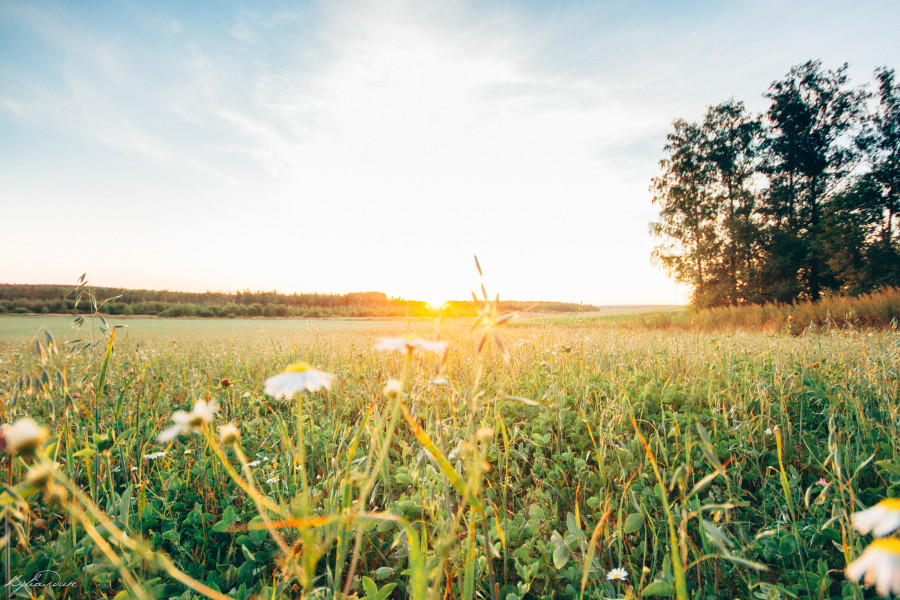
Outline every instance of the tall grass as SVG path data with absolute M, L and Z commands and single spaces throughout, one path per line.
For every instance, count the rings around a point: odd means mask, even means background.
M 858 296 L 828 296 L 816 302 L 808 301 L 789 304 L 736 305 L 697 310 L 677 311 L 656 311 L 618 320 L 621 325 L 637 328 L 722 330 L 738 328 L 764 330 L 786 330 L 792 333 L 798 333 L 808 329 L 824 329 L 896 328 L 900 319 L 900 288 L 888 288 L 883 290 Z
M 386 325 L 381 329 L 308 329 L 208 334 L 183 337 L 122 335 L 82 351 L 43 334 L 6 340 L 0 359 L 0 410 L 6 423 L 30 414 L 53 433 L 42 452 L 57 462 L 68 493 L 49 498 L 24 481 L 32 460 L 5 456 L 0 466 L 11 478 L 1 506 L 10 521 L 10 571 L 21 583 L 49 569 L 74 588 L 21 588 L 52 597 L 175 596 L 366 598 L 615 598 L 651 596 L 705 598 L 864 598 L 863 587 L 844 580 L 841 570 L 865 545 L 849 526 L 849 514 L 900 492 L 898 338 L 890 332 L 792 337 L 780 334 L 635 331 L 586 320 L 551 323 L 534 320 L 488 332 L 459 323 Z M 223 445 L 212 429 L 161 445 L 155 440 L 175 409 L 189 410 L 197 399 L 216 400 L 221 408 L 214 424 L 238 423 L 242 439 Z M 264 379 L 300 360 L 336 375 L 332 390 L 278 401 L 262 393 Z M 377 336 L 402 333 L 450 342 L 448 356 L 374 352 Z M 391 378 L 402 382 L 399 396 L 383 393 Z M 613 568 L 625 568 L 627 580 L 606 580 Z

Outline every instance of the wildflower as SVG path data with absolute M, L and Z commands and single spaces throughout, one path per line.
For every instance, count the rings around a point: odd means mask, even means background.
M 227 377 L 223 378 L 222 378 L 220 382 L 220 386 L 224 388 L 227 388 L 232 386 L 232 381 Z
M 80 392 L 75 392 L 71 394 L 72 398 L 77 399 L 81 397 L 81 396 Z
M 229 423 L 219 428 L 219 432 L 220 440 L 225 444 L 231 444 L 236 442 L 240 437 L 240 431 L 234 423 Z
M 866 534 L 871 531 L 875 537 L 883 537 L 900 528 L 900 498 L 889 498 L 881 501 L 869 509 L 857 512 L 851 515 L 851 524 L 861 533 Z
M 257 460 L 256 460 L 247 464 L 248 467 L 255 467 L 259 465 L 263 461 Z
M 135 372 L 133 368 L 129 368 L 126 373 L 128 375 L 134 375 Z
M 166 456 L 168 452 L 162 451 L 153 453 L 142 456 L 142 460 L 146 460 L 150 461 L 158 459 Z
M 401 384 L 398 380 L 394 379 L 389 379 L 386 383 L 384 390 L 384 394 L 387 398 L 392 399 L 396 398 L 401 394 L 402 390 Z
M 323 388 L 329 391 L 334 376 L 330 374 L 313 368 L 305 362 L 300 362 L 288 366 L 283 373 L 274 376 L 266 380 L 264 392 L 277 400 L 281 398 L 291 399 L 295 392 L 305 390 L 311 392 L 316 392 Z
M 623 581 L 627 580 L 628 576 L 627 571 L 623 568 L 615 568 L 607 573 L 607 581 Z
M 41 462 L 31 467 L 26 475 L 26 483 L 31 486 L 39 489 L 45 487 L 53 477 L 58 466 L 57 462 Z
M 12 456 L 19 453 L 26 454 L 31 454 L 50 436 L 47 430 L 28 417 L 24 417 L 11 425 L 5 425 L 0 432 L 0 447 Z
M 437 340 L 433 341 L 419 339 L 397 338 L 390 338 L 382 337 L 378 338 L 379 342 L 375 347 L 376 350 L 386 351 L 399 350 L 404 350 L 409 353 L 413 353 L 420 350 L 430 352 L 437 354 L 443 354 L 446 350 L 449 342 Z
M 266 483 L 273 484 L 277 483 L 279 480 L 279 478 L 278 477 L 274 477 L 266 480 Z
M 138 469 L 136 466 L 132 466 L 131 468 L 130 466 L 130 471 L 134 472 L 135 471 L 139 470 Z
M 874 540 L 866 549 L 862 555 L 846 567 L 845 572 L 847 578 L 857 582 L 863 576 L 863 582 L 867 585 L 875 585 L 878 594 L 884 596 L 892 593 L 896 595 L 900 594 L 900 539 L 892 538 Z
M 825 486 L 829 483 L 823 478 L 821 478 L 814 483 L 817 485 Z
M 242 398 L 247 398 L 251 396 L 250 392 L 244 392 L 246 393 L 242 394 Z
M 162 443 L 168 443 L 180 435 L 188 432 L 192 430 L 199 431 L 201 427 L 210 422 L 218 409 L 218 404 L 214 401 L 208 403 L 202 399 L 198 399 L 190 413 L 180 410 L 173 413 L 172 419 L 176 424 L 166 429 L 158 436 L 158 440 Z
M 46 502 L 51 505 L 62 505 L 68 500 L 68 493 L 64 487 L 55 483 L 51 482 L 46 485 L 44 492 L 44 497 Z
M 778 425 L 775 425 L 774 428 L 768 428 L 764 431 L 765 435 L 772 435 L 776 433 L 778 433 L 779 429 Z

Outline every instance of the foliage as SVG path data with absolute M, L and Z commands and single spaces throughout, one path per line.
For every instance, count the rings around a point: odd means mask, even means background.
M 344 294 L 283 294 L 276 292 L 255 292 L 245 291 L 232 293 L 214 292 L 199 293 L 92 287 L 84 287 L 98 298 L 114 297 L 117 301 L 104 304 L 103 313 L 109 315 L 152 315 L 166 317 L 234 318 L 239 317 L 324 318 L 389 317 L 428 317 L 440 314 L 449 317 L 468 317 L 477 315 L 478 303 L 470 301 L 449 301 L 442 307 L 433 307 L 422 301 L 391 298 L 380 292 L 356 292 Z M 85 305 L 77 306 L 69 286 L 43 285 L 0 284 L 0 313 L 26 314 L 31 313 L 77 314 L 88 310 Z M 577 312 L 596 309 L 595 306 L 560 302 L 540 301 L 500 301 L 499 306 L 506 311 L 532 310 L 538 312 Z
M 202 336 L 168 330 L 157 336 L 117 333 L 91 350 L 80 343 L 62 344 L 46 334 L 0 339 L 0 391 L 5 422 L 31 414 L 53 434 L 44 450 L 61 463 L 60 470 L 98 511 L 81 521 L 17 483 L 10 542 L 12 570 L 24 579 L 51 568 L 89 597 L 111 596 L 128 587 L 127 572 L 150 597 L 189 597 L 192 592 L 159 565 L 165 556 L 194 581 L 233 597 L 339 597 L 344 588 L 359 598 L 416 597 L 416 577 L 424 573 L 433 598 L 559 598 L 670 597 L 681 588 L 694 598 L 864 598 L 861 586 L 844 580 L 840 571 L 866 544 L 849 528 L 849 513 L 900 493 L 896 386 L 899 340 L 890 332 L 868 336 L 836 331 L 819 336 L 630 331 L 583 318 L 549 323 L 534 319 L 501 331 L 508 363 L 495 345 L 479 346 L 484 333 L 461 324 L 443 323 L 440 337 L 450 342 L 448 357 L 372 353 L 376 335 L 431 335 L 430 324 L 382 324 L 368 328 L 230 329 L 231 321 Z M 217 424 L 233 421 L 240 426 L 240 444 L 226 449 L 196 433 L 162 447 L 155 439 L 175 409 L 189 410 L 196 399 L 219 401 Z M 331 391 L 280 402 L 262 394 L 265 378 L 300 360 L 336 375 Z M 400 377 L 407 417 L 398 414 L 381 391 L 391 377 Z M 23 481 L 29 463 L 4 457 L 0 467 L 11 470 L 13 483 Z M 291 571 L 280 541 L 301 551 L 300 571 Z M 270 530 L 262 520 L 285 512 L 294 520 Z M 243 489 L 226 470 L 235 465 L 258 496 Z M 379 518 L 350 521 L 358 501 Z M 120 564 L 101 551 L 98 538 L 115 544 Z M 625 582 L 606 581 L 606 572 L 621 567 L 629 574 Z M 481 514 L 467 498 L 472 493 L 485 508 Z M 116 527 L 128 533 L 131 545 L 115 536 Z M 452 468 L 461 480 L 451 484 L 446 468 Z
M 900 288 L 887 288 L 876 292 L 854 296 L 828 295 L 816 303 L 808 300 L 789 304 L 767 303 L 763 304 L 722 306 L 702 309 L 691 309 L 684 311 L 658 310 L 641 314 L 624 316 L 606 323 L 614 326 L 641 329 L 645 328 L 720 331 L 740 329 L 788 332 L 794 335 L 839 332 L 871 332 L 875 330 L 896 330 L 900 324 Z
M 833 71 L 823 69 L 818 60 L 793 67 L 783 79 L 773 82 L 766 96 L 770 104 L 763 117 L 748 116 L 742 104 L 733 100 L 708 109 L 702 125 L 676 119 L 665 147 L 668 156 L 660 163 L 662 174 L 652 182 L 653 201 L 661 206 L 659 221 L 651 224 L 651 233 L 662 239 L 653 256 L 677 280 L 693 287 L 692 304 L 698 308 L 766 302 L 789 303 L 802 300 L 818 300 L 824 294 L 858 294 L 900 284 L 900 241 L 895 233 L 900 185 L 900 87 L 894 84 L 894 71 L 883 67 L 875 72 L 877 93 L 850 88 L 845 65 Z

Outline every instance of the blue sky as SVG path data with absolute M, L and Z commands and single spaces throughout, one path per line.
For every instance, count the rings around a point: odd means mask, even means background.
M 372 1 L 239 3 L 0 1 L 0 204 L 4 234 L 0 238 L 0 283 L 69 283 L 85 272 L 94 284 L 140 288 L 346 292 L 366 289 L 433 301 L 464 297 L 479 283 L 471 255 L 479 254 L 489 290 L 515 299 L 553 299 L 600 304 L 684 302 L 686 294 L 649 262 L 654 241 L 646 231 L 656 214 L 648 190 L 673 119 L 699 119 L 707 106 L 734 97 L 761 112 L 767 87 L 796 64 L 819 58 L 828 69 L 849 61 L 852 83 L 866 83 L 877 66 L 900 67 L 900 2 L 783 2 L 470 2 Z

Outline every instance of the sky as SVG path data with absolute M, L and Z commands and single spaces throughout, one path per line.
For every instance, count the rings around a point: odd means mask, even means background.
M 579 1 L 357 0 L 274 2 L 0 1 L 0 283 L 73 283 L 83 272 L 94 285 L 146 289 L 342 293 L 375 290 L 399 297 L 432 301 L 466 298 L 481 283 L 472 255 L 478 255 L 488 293 L 519 300 L 556 300 L 601 305 L 685 303 L 689 294 L 650 261 L 655 241 L 647 227 L 659 215 L 649 192 L 673 119 L 700 120 L 707 107 L 735 97 L 755 112 L 765 111 L 767 87 L 797 65 L 816 58 L 831 70 L 847 61 L 852 85 L 865 84 L 877 66 L 900 67 L 900 2 L 846 1 Z

